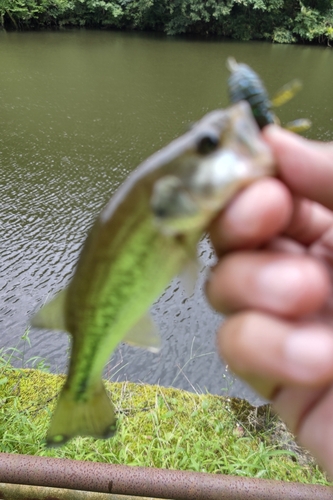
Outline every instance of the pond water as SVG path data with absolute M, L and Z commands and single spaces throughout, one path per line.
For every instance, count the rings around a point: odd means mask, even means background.
M 30 344 L 22 340 L 30 316 L 46 299 L 65 286 L 72 274 L 82 244 L 95 217 L 126 176 L 145 158 L 185 131 L 187 126 L 210 110 L 228 105 L 226 58 L 231 55 L 252 66 L 260 73 L 271 93 L 296 76 L 304 82 L 304 90 L 279 112 L 282 123 L 301 116 L 311 118 L 313 126 L 306 136 L 323 140 L 333 140 L 332 101 L 333 51 L 323 47 L 285 46 L 262 43 L 237 43 L 218 39 L 170 38 L 161 35 L 99 31 L 74 30 L 61 32 L 12 33 L 0 32 L 0 188 L 1 196 L 0 311 L 1 347 L 15 346 L 21 351 L 19 363 L 24 363 L 37 356 L 45 359 L 56 373 L 66 369 L 69 341 L 66 335 L 40 330 L 30 330 Z M 187 299 L 177 278 L 151 309 L 160 328 L 163 339 L 163 349 L 156 355 L 122 344 L 118 347 L 106 369 L 106 376 L 113 380 L 127 380 L 171 385 L 189 390 L 245 395 L 253 401 L 257 400 L 242 383 L 231 378 L 215 352 L 215 333 L 223 318 L 209 308 L 202 291 L 207 266 L 214 262 L 213 252 L 206 240 L 199 247 L 202 269 L 194 295 Z

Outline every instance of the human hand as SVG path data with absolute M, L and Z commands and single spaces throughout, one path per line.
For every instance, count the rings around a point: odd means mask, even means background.
M 263 137 L 271 148 L 276 159 L 279 179 L 272 178 L 260 180 L 240 193 L 211 225 L 210 236 L 219 259 L 207 283 L 207 296 L 213 307 L 228 316 L 218 332 L 218 348 L 221 355 L 235 373 L 243 378 L 263 396 L 272 400 L 274 407 L 296 435 L 301 445 L 309 449 L 329 474 L 333 476 L 333 205 L 333 145 L 308 141 L 274 126 L 264 128 Z

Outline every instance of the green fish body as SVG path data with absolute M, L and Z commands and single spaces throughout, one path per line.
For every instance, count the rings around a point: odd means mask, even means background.
M 216 110 L 203 117 L 192 129 L 146 160 L 129 176 L 97 218 L 80 254 L 75 273 L 68 287 L 42 308 L 32 319 L 32 326 L 65 331 L 72 336 L 72 344 L 69 371 L 50 425 L 46 439 L 49 446 L 60 446 L 76 435 L 104 438 L 111 436 L 117 427 L 114 410 L 103 386 L 102 373 L 107 360 L 119 342 L 124 341 L 156 351 L 160 349 L 160 339 L 156 328 L 147 312 L 174 276 L 183 272 L 187 286 L 193 283 L 197 243 L 210 222 L 237 191 L 259 177 L 274 174 L 274 164 L 270 151 L 262 140 L 248 103 L 241 102 L 225 110 Z

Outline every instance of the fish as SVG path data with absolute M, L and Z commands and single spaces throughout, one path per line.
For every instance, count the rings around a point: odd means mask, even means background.
M 212 220 L 239 190 L 260 177 L 274 175 L 275 166 L 271 151 L 262 139 L 248 103 L 244 101 L 227 108 L 210 112 L 192 126 L 190 130 L 150 157 L 132 172 L 116 192 L 94 222 L 81 251 L 74 274 L 68 286 L 42 307 L 30 321 L 33 327 L 64 331 L 71 336 L 71 351 L 68 373 L 49 426 L 46 437 L 46 446 L 61 446 L 75 436 L 90 436 L 96 438 L 109 438 L 115 433 L 117 426 L 114 407 L 106 392 L 102 379 L 103 369 L 110 355 L 121 341 L 157 352 L 162 344 L 157 328 L 149 314 L 149 308 L 176 275 L 181 275 L 188 293 L 193 292 L 198 267 L 196 253 L 197 245 Z

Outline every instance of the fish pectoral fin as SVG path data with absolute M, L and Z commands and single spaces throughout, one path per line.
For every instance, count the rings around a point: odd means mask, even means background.
M 150 315 L 147 313 L 131 328 L 125 337 L 124 342 L 133 345 L 145 348 L 152 352 L 158 352 L 161 347 L 161 338 L 157 327 Z
M 46 436 L 46 443 L 48 447 L 56 447 L 61 446 L 75 436 L 88 436 L 105 439 L 112 436 L 116 430 L 116 420 L 113 406 L 107 394 L 101 379 L 93 389 L 76 399 L 69 388 L 64 387 L 62 390 Z
M 188 297 L 193 295 L 197 280 L 200 268 L 199 263 L 197 259 L 193 257 L 188 260 L 182 270 L 180 274 L 180 279 L 185 292 Z
M 34 315 L 30 321 L 31 326 L 39 328 L 42 328 L 54 330 L 66 330 L 65 317 L 65 302 L 67 293 L 67 289 L 60 291 L 52 300 L 48 302 Z

